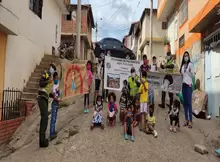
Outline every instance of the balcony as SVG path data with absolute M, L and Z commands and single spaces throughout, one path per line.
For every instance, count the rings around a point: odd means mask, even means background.
M 158 6 L 157 19 L 161 21 L 166 21 L 167 19 L 167 18 L 175 8 L 176 2 L 176 0 L 159 0 L 158 2 Z

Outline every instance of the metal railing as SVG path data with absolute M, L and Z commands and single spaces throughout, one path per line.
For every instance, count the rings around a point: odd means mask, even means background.
M 9 89 L 3 90 L 2 99 L 2 104 L 0 110 L 1 114 L 1 118 L 0 119 L 3 121 L 13 119 L 15 119 L 26 115 L 26 108 L 24 103 L 21 99 L 22 93 L 20 90 L 11 88 L 12 89 L 8 88 Z

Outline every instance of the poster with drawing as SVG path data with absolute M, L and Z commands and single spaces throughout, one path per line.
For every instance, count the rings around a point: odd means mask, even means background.
M 131 73 L 130 72 L 130 71 L 133 66 L 136 70 L 138 76 L 139 74 L 139 70 L 141 63 L 141 61 L 131 60 L 122 59 L 113 57 L 105 56 L 105 64 L 104 83 L 104 88 L 106 89 L 120 91 L 123 87 L 123 81 L 126 80 L 127 80 Z
M 170 73 L 152 72 L 148 72 L 147 81 L 148 81 L 150 85 L 154 87 L 154 89 L 158 89 L 163 91 L 170 92 L 176 94 L 177 94 L 181 91 L 182 85 L 182 75 L 177 73 Z
M 69 63 L 64 63 L 62 64 L 63 74 L 63 80 L 62 80 L 64 84 L 64 96 L 62 97 L 67 98 L 72 97 L 76 95 L 80 95 L 83 94 L 88 93 L 88 84 L 87 75 L 86 64 L 84 63 L 73 64 Z

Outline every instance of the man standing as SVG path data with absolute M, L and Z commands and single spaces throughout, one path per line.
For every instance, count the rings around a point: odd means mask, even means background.
M 161 68 L 166 70 L 166 73 L 173 73 L 174 67 L 174 60 L 172 59 L 171 52 L 167 52 L 166 60 L 166 64 L 162 65 L 162 63 L 160 66 Z M 161 104 L 159 104 L 159 107 L 164 108 L 165 108 L 165 103 L 166 93 L 167 92 L 163 91 L 162 92 Z M 170 105 L 169 106 L 171 107 L 173 103 L 173 93 L 171 93 L 169 92 Z M 169 78 L 168 76 L 167 78 Z M 166 76 L 165 77 L 166 79 Z
M 134 67 L 132 67 L 131 70 L 131 76 L 129 76 L 128 81 L 128 85 L 130 92 L 130 98 L 131 96 L 134 100 L 135 98 L 138 93 L 138 90 L 140 89 L 138 89 L 140 85 L 140 81 L 139 83 L 138 79 L 139 81 L 139 77 L 136 73 L 136 71 Z
M 48 105 L 49 95 L 51 91 L 53 84 L 52 85 L 53 80 L 52 76 L 49 76 L 49 75 L 46 71 L 42 73 L 42 76 L 40 80 L 39 85 L 40 89 L 39 89 L 37 101 L 38 101 L 38 105 L 40 110 L 40 114 L 41 118 L 40 123 L 39 142 L 39 146 L 42 147 L 48 147 L 49 143 L 48 139 L 46 139 L 46 132 L 48 124 L 48 114 L 49 116 L 48 109 Z

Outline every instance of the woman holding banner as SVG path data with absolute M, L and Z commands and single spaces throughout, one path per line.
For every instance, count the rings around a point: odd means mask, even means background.
M 184 126 L 189 126 L 187 127 L 192 128 L 192 96 L 193 88 L 192 88 L 194 72 L 194 68 L 192 62 L 190 60 L 190 56 L 188 52 L 186 51 L 183 56 L 182 63 L 180 68 L 180 72 L 183 76 L 182 92 L 184 103 L 185 121 L 186 119 Z

